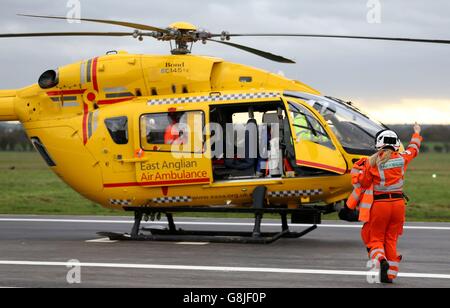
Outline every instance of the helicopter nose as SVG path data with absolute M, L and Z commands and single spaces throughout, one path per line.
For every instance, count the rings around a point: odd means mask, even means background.
M 0 91 L 0 121 L 17 121 L 18 117 L 15 111 L 15 104 L 16 92 L 14 91 Z

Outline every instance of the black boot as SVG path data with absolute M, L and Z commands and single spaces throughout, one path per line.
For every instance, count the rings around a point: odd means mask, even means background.
M 380 279 L 381 283 L 393 283 L 393 281 L 388 277 L 389 265 L 388 261 L 384 259 L 380 263 Z

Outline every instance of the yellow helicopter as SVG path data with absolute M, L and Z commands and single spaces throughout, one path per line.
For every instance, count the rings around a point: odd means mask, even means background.
M 376 133 L 387 127 L 365 115 L 351 104 L 335 98 L 323 96 L 316 90 L 300 82 L 258 69 L 212 57 L 191 55 L 192 45 L 197 42 L 213 42 L 240 49 L 276 62 L 295 63 L 289 59 L 229 41 L 233 37 L 243 36 L 318 37 L 386 40 L 450 44 L 449 40 L 296 34 L 232 34 L 226 31 L 216 34 L 201 30 L 188 23 L 180 22 L 165 28 L 110 20 L 80 19 L 84 21 L 131 27 L 133 32 L 67 32 L 0 34 L 0 38 L 55 36 L 131 36 L 141 41 L 148 37 L 176 44 L 169 55 L 139 55 L 118 51 L 44 72 L 36 84 L 22 89 L 0 91 L 0 121 L 20 121 L 36 149 L 56 175 L 83 196 L 107 208 L 135 212 L 135 223 L 130 234 L 100 233 L 113 239 L 128 240 L 208 241 L 213 242 L 270 243 L 283 237 L 298 238 L 315 229 L 323 214 L 334 212 L 337 205 L 351 194 L 350 168 L 360 157 L 374 152 L 373 140 Z M 229 232 L 185 231 L 176 228 L 173 215 L 178 212 L 234 212 L 255 214 L 254 232 Z M 261 221 L 265 213 L 281 214 L 282 230 L 277 233 L 261 233 Z M 168 229 L 141 229 L 141 220 L 160 218 L 165 213 L 169 223 Z M 287 220 L 289 214 L 294 222 L 313 225 L 302 232 L 290 232 Z M 36 18 L 67 19 L 62 17 L 23 15 Z

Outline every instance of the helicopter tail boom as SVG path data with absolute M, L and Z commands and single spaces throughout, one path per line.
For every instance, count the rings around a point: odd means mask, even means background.
M 15 104 L 16 96 L 17 92 L 14 90 L 0 90 L 0 121 L 17 121 L 18 117 L 15 111 Z

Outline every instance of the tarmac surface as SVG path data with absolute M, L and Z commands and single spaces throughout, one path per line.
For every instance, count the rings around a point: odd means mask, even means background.
M 366 266 L 367 255 L 360 239 L 360 225 L 326 220 L 318 229 L 299 239 L 282 239 L 269 245 L 251 244 L 185 243 L 169 242 L 125 242 L 103 241 L 95 234 L 100 231 L 130 232 L 132 224 L 132 217 L 17 216 L 0 216 L 0 287 L 173 287 L 204 288 L 256 288 L 359 287 L 391 288 L 406 287 L 450 287 L 450 224 L 436 223 L 409 223 L 399 244 L 399 249 L 404 258 L 401 267 L 401 275 L 393 286 L 367 282 L 374 279 Z M 191 218 L 175 217 L 176 226 L 188 230 L 233 230 L 252 231 L 252 220 L 244 219 Z M 279 222 L 274 220 L 263 220 L 263 231 L 276 231 L 280 229 Z M 292 230 L 299 231 L 307 227 L 299 225 L 291 225 Z M 165 226 L 165 220 L 153 224 Z M 81 265 L 80 269 L 72 267 L 76 264 Z

